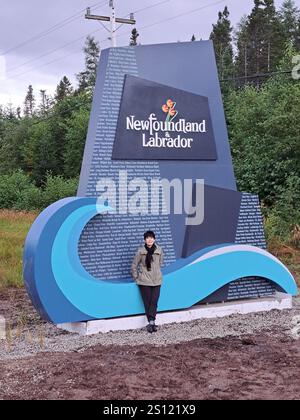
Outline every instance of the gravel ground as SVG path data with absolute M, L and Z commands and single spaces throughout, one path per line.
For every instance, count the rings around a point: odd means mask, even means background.
M 208 339 L 198 339 L 187 342 L 158 347 L 150 344 L 133 346 L 98 345 L 88 348 L 83 352 L 40 353 L 30 357 L 19 359 L 0 361 L 0 400 L 150 400 L 163 401 L 178 400 L 300 400 L 300 343 L 284 335 L 259 334 L 255 336 L 231 337 Z
M 294 309 L 280 312 L 276 311 L 247 315 L 235 315 L 223 318 L 210 320 L 199 320 L 185 323 L 160 326 L 158 332 L 154 334 L 147 333 L 145 329 L 99 334 L 94 336 L 84 337 L 58 330 L 55 326 L 41 321 L 35 313 L 24 291 L 20 290 L 12 290 L 0 295 L 0 315 L 5 316 L 7 323 L 7 340 L 0 340 L 0 361 L 20 359 L 46 352 L 56 353 L 61 352 L 75 352 L 80 353 L 96 345 L 109 346 L 126 346 L 149 345 L 160 347 L 172 344 L 188 342 L 199 339 L 211 339 L 229 337 L 239 337 L 258 334 L 269 334 L 273 336 L 285 334 L 297 340 L 300 336 L 300 298 L 294 299 Z M 297 332 L 299 324 L 299 335 Z

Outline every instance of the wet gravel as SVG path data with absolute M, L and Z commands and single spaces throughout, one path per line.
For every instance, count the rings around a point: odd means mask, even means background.
M 103 333 L 93 336 L 84 337 L 63 331 L 50 324 L 42 322 L 36 314 L 23 290 L 10 290 L 0 296 L 0 314 L 6 318 L 6 340 L 0 340 L 0 361 L 23 358 L 47 352 L 83 352 L 96 345 L 109 346 L 126 346 L 149 345 L 158 347 L 187 342 L 199 339 L 211 339 L 229 337 L 240 337 L 258 334 L 270 334 L 273 338 L 284 334 L 296 340 L 300 338 L 300 298 L 294 299 L 294 306 L 292 310 L 278 311 L 246 315 L 234 315 L 223 318 L 209 320 L 205 319 L 182 323 L 159 326 L 156 334 L 148 334 L 145 329 Z

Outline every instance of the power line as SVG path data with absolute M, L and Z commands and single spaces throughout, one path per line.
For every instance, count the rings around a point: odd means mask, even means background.
M 143 8 L 141 9 L 139 9 L 133 12 L 135 14 L 141 13 L 141 12 L 152 9 L 153 8 L 166 3 L 168 3 L 172 0 L 164 0 L 160 2 Z
M 145 7 L 141 9 L 139 9 L 133 12 L 134 16 L 135 15 L 144 11 L 149 10 L 156 7 L 170 2 L 172 0 L 165 0 L 161 1 L 152 5 Z M 122 24 L 117 28 L 116 32 L 117 31 L 122 27 L 123 27 L 123 24 Z M 129 13 L 126 17 L 130 16 Z
M 39 56 L 20 65 L 14 67 L 8 70 L 8 73 L 18 69 L 26 65 L 52 54 L 57 51 L 75 43 L 82 39 L 92 35 L 95 33 L 99 32 L 99 30 L 96 30 L 75 40 L 61 46 Z M 159 6 L 166 3 L 170 2 L 170 0 L 164 0 L 162 1 L 157 3 L 153 5 L 145 7 L 137 10 L 133 13 L 137 14 L 142 12 Z M 76 52 L 75 52 L 65 56 L 65 55 L 61 57 L 51 61 L 43 64 L 40 66 L 33 68 L 36 69 L 41 68 L 63 59 L 72 55 L 76 54 Z M 30 69 L 15 75 L 17 76 L 10 76 L 10 78 L 18 78 L 32 71 L 34 69 Z M 108 40 L 108 38 L 107 37 L 100 41 L 100 43 L 102 43 Z M 129 14 L 125 16 L 125 17 L 130 15 Z M 122 27 L 122 25 L 118 28 Z M 97 7 L 101 7 L 101 4 L 100 6 Z M 85 11 L 85 9 L 82 10 Z
M 219 0 L 215 2 L 207 5 L 204 5 L 198 8 L 173 16 L 169 18 L 164 19 L 160 21 L 155 22 L 151 24 L 140 27 L 137 25 L 138 30 L 140 31 L 166 22 L 174 20 L 183 16 L 186 16 L 199 11 L 218 5 L 222 3 L 228 2 L 230 0 Z M 119 37 L 128 36 L 128 32 L 124 32 L 119 35 Z M 104 42 L 108 39 L 106 38 L 100 41 L 102 43 Z M 163 1 L 163 2 L 159 4 L 162 4 L 168 1 Z M 145 9 L 141 9 L 140 11 L 144 10 Z
M 139 28 L 139 30 L 143 30 L 157 25 L 163 23 L 174 20 L 181 17 L 186 16 L 211 7 L 224 3 L 229 0 L 219 0 L 215 2 L 207 5 L 202 6 L 198 8 L 182 13 L 179 14 L 163 20 L 147 25 L 144 26 Z
M 102 23 L 103 21 L 110 22 L 110 39 L 112 44 L 112 48 L 117 46 L 116 39 L 116 23 L 135 25 L 136 23 L 132 14 L 131 13 L 130 19 L 118 18 L 116 16 L 115 4 L 115 0 L 110 0 L 109 2 L 109 6 L 111 10 L 111 15 L 109 16 L 92 15 L 91 12 L 90 8 L 87 9 L 87 12 L 85 16 L 86 19 L 99 21 L 103 26 L 106 30 L 107 28 Z
M 82 53 L 82 51 L 76 51 L 71 53 L 55 59 L 41 65 L 28 70 L 13 77 L 14 79 L 18 79 L 19 77 L 29 73 L 33 71 L 44 67 L 54 63 L 63 59 L 67 58 L 76 54 Z M 91 33 L 92 34 L 101 30 L 99 29 Z
M 75 14 L 59 22 L 53 26 L 29 39 L 1 53 L 2 56 L 6 55 L 17 49 L 18 49 L 30 43 L 40 39 L 56 31 L 82 17 L 82 13 L 86 10 L 84 9 L 81 10 Z M 104 0 L 99 6 L 97 2 L 90 7 L 93 8 L 97 9 L 105 5 L 106 4 L 106 0 Z
M 140 31 L 147 29 L 160 24 L 174 20 L 183 16 L 187 16 L 193 13 L 221 4 L 230 1 L 228 0 L 219 0 L 215 2 L 207 5 L 204 5 L 200 7 L 168 18 L 155 22 L 151 24 L 140 27 L 137 24 L 137 29 Z M 119 35 L 119 37 L 128 36 L 128 32 L 124 32 Z M 100 42 L 104 42 L 106 40 L 104 40 Z
M 8 69 L 8 73 L 12 72 L 20 68 L 47 56 L 53 54 L 53 53 L 62 49 L 77 42 L 82 39 L 93 34 L 99 31 L 95 31 L 93 32 L 88 34 L 65 44 L 39 56 L 25 62 L 24 63 Z M 137 10 L 133 13 L 137 14 L 142 12 L 153 8 L 166 3 L 170 2 L 170 0 L 165 0 L 150 6 L 140 9 Z M 27 73 L 27 71 L 24 72 L 17 75 L 18 78 L 19 76 Z M 117 30 L 119 29 L 124 25 L 120 25 L 118 29 Z M 108 30 L 104 25 L 104 29 Z M 125 16 L 129 16 L 129 13 L 128 15 Z M 103 26 L 102 22 L 99 23 L 101 23 Z
M 117 28 L 112 31 L 107 28 L 103 23 L 102 21 L 111 21 L 111 17 L 99 16 L 92 16 L 91 17 L 89 8 L 88 7 L 88 12 L 86 16 L 88 18 L 99 21 L 99 22 L 103 27 L 105 29 L 109 32 L 113 32 L 111 34 L 111 39 L 112 39 L 116 32 L 125 24 L 135 24 L 134 17 L 133 18 L 134 15 L 142 12 L 170 2 L 172 0 L 164 0 L 149 6 L 137 10 L 132 13 L 131 13 L 120 19 L 115 19 L 115 23 L 118 23 L 118 20 L 120 24 L 121 23 L 118 28 Z M 110 8 L 111 6 L 114 10 L 114 0 L 110 0 Z M 130 20 L 125 18 L 130 17 Z M 106 38 L 103 42 L 107 40 Z
M 60 50 L 77 42 L 87 37 L 88 36 L 90 36 L 97 32 L 99 32 L 99 30 L 96 30 L 88 34 L 82 36 L 59 47 L 56 48 L 30 60 L 20 65 L 14 67 L 10 69 L 8 69 L 8 73 L 9 73 L 19 68 L 38 60 L 44 57 L 52 54 L 55 52 Z
M 198 11 L 206 9 L 222 3 L 226 2 L 226 0 L 219 0 L 211 4 L 207 5 L 205 5 L 200 7 L 172 17 L 156 22 L 152 24 L 146 25 L 140 28 L 138 28 L 139 30 L 140 31 L 154 26 L 163 23 L 176 19 L 180 17 L 189 15 Z M 55 62 L 59 61 L 75 54 L 80 53 L 78 52 L 73 52 L 73 53 L 66 55 L 68 56 L 65 55 L 49 62 L 42 64 L 42 65 L 26 71 L 16 75 L 12 78 L 19 78 L 19 77 L 29 73 L 33 70 L 41 68 L 52 64 Z M 138 13 L 153 7 L 160 5 L 164 3 L 167 3 L 167 0 L 165 0 L 159 3 L 156 3 L 156 5 L 149 6 L 139 10 L 135 13 Z M 100 43 L 102 43 L 109 40 L 107 37 L 100 41 Z M 126 35 L 127 37 L 128 33 L 123 32 L 125 33 L 120 34 L 119 37 L 125 36 Z M 93 32 L 88 35 L 91 35 L 101 30 L 97 30 Z

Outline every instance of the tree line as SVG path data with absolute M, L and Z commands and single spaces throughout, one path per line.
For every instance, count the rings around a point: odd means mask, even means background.
M 293 58 L 300 52 L 300 12 L 293 0 L 285 0 L 277 11 L 273 0 L 254 0 L 253 8 L 249 15 L 243 17 L 236 28 L 232 27 L 228 6 L 219 12 L 217 21 L 213 26 L 210 37 L 214 44 L 219 74 L 221 81 L 236 176 L 240 190 L 259 194 L 270 234 L 286 238 L 299 238 L 300 212 L 300 135 L 300 82 L 292 79 L 290 74 Z M 100 46 L 93 37 L 88 37 L 84 46 L 85 69 L 77 75 L 77 86 L 73 87 L 66 75 L 59 81 L 54 95 L 50 96 L 46 91 L 40 91 L 37 98 L 32 85 L 28 87 L 23 108 L 14 109 L 12 105 L 0 106 L 0 207 L 10 207 L 27 209 L 42 208 L 63 196 L 75 194 L 83 155 L 100 52 Z M 136 46 L 140 35 L 135 28 L 131 33 L 130 45 Z M 197 39 L 193 34 L 192 41 Z
M 300 12 L 294 0 L 285 0 L 279 10 L 277 11 L 273 0 L 254 0 L 254 7 L 249 15 L 243 17 L 235 30 L 231 25 L 229 9 L 226 6 L 219 14 L 217 23 L 213 25 L 213 29 L 210 38 L 214 43 L 219 73 L 221 80 L 232 78 L 238 78 L 246 80 L 250 77 L 269 74 L 277 71 L 285 55 L 286 48 L 291 48 L 296 51 L 300 52 Z

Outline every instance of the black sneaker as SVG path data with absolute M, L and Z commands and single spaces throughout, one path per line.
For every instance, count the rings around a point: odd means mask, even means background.
M 148 324 L 146 328 L 149 333 L 153 333 L 153 325 L 149 324 Z
M 154 323 L 152 326 L 153 332 L 157 332 L 157 327 Z
M 157 326 L 155 325 L 155 321 L 154 320 L 149 322 L 151 323 L 150 324 L 152 327 L 153 332 L 157 332 Z

